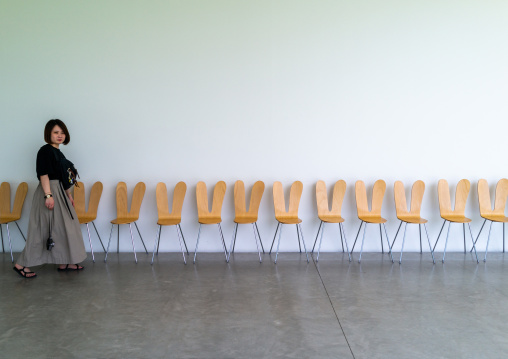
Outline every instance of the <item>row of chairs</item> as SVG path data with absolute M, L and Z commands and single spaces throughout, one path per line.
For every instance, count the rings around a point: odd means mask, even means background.
M 408 224 L 419 224 L 420 250 L 422 254 L 422 223 L 424 228 L 433 262 L 435 263 L 434 250 L 441 236 L 443 229 L 448 221 L 447 236 L 442 260 L 444 263 L 451 223 L 463 223 L 464 243 L 464 252 L 466 252 L 466 222 L 468 228 L 477 262 L 476 244 L 487 220 L 491 221 L 484 260 L 486 261 L 491 230 L 493 222 L 506 223 L 508 219 L 504 213 L 508 191 L 508 179 L 502 179 L 497 183 L 494 209 L 492 209 L 487 181 L 483 179 L 478 182 L 478 193 L 480 208 L 480 214 L 484 221 L 475 241 L 470 226 L 471 219 L 465 216 L 465 207 L 470 188 L 470 182 L 464 178 L 457 184 L 454 209 L 452 210 L 448 183 L 441 179 L 438 184 L 438 193 L 440 214 L 444 221 L 433 248 L 432 248 L 426 225 L 427 221 L 421 217 L 420 211 L 426 184 L 417 180 L 413 185 L 411 193 L 411 204 L 408 212 L 404 186 L 399 180 L 394 185 L 394 190 L 397 218 L 401 221 L 391 245 L 385 225 L 386 221 L 381 215 L 382 205 L 387 184 L 382 180 L 376 181 L 373 188 L 370 211 L 364 181 L 356 181 L 355 190 L 358 217 L 361 221 L 352 249 L 349 251 L 341 210 L 347 184 L 342 179 L 336 182 L 333 189 L 332 206 L 330 210 L 326 186 L 322 180 L 316 183 L 316 199 L 320 223 L 312 251 L 313 253 L 320 234 L 317 258 L 318 262 L 325 227 L 327 223 L 338 223 L 343 252 L 345 243 L 350 262 L 363 225 L 364 225 L 359 261 L 361 261 L 367 224 L 379 224 L 382 251 L 384 254 L 383 235 L 384 230 L 389 255 L 393 263 L 392 249 L 402 225 L 405 224 L 399 263 L 401 263 Z M 221 211 L 226 189 L 226 183 L 220 180 L 214 187 L 212 207 L 209 211 L 207 188 L 205 182 L 198 182 L 196 189 L 199 228 L 194 257 L 196 261 L 202 225 L 217 224 L 227 262 L 234 251 L 239 224 L 251 224 L 253 229 L 260 262 L 262 261 L 260 247 L 265 252 L 257 224 L 259 206 L 265 187 L 263 181 L 258 181 L 253 185 L 248 212 L 246 208 L 245 188 L 243 181 L 236 181 L 234 189 L 235 215 L 232 240 L 228 251 L 221 226 Z M 148 251 L 137 225 L 141 205 L 147 186 L 141 181 L 135 186 L 129 211 L 127 187 L 124 182 L 118 183 L 116 190 L 117 218 L 111 221 L 111 229 L 107 249 L 105 247 L 94 223 L 103 189 L 102 182 L 97 182 L 92 186 L 87 210 L 85 198 L 85 187 L 83 183 L 79 183 L 74 192 L 75 208 L 80 223 L 86 224 L 93 261 L 95 261 L 89 226 L 92 224 L 106 254 L 105 261 L 107 261 L 114 225 L 118 225 L 117 238 L 117 253 L 119 249 L 119 225 L 129 224 L 135 262 L 137 257 L 132 231 L 133 222 L 148 255 Z M 162 226 L 175 226 L 185 264 L 186 262 L 185 252 L 189 253 L 180 224 L 182 209 L 187 187 L 184 182 L 180 182 L 174 187 L 173 195 L 172 212 L 169 211 L 167 187 L 163 182 L 157 184 L 156 193 L 158 214 L 157 231 L 151 262 L 159 251 Z M 308 262 L 309 258 L 301 226 L 302 220 L 297 216 L 303 185 L 299 180 L 291 185 L 288 212 L 281 182 L 275 182 L 273 186 L 275 217 L 278 223 L 270 250 L 271 254 L 278 233 L 278 239 L 275 262 L 277 262 L 283 224 L 296 224 L 300 253 L 302 243 Z M 25 237 L 16 221 L 21 218 L 21 211 L 28 188 L 27 183 L 21 183 L 16 192 L 13 209 L 10 208 L 10 185 L 5 182 L 0 185 L 0 224 L 6 223 L 12 260 L 12 248 L 8 224 L 14 221 L 26 242 Z M 5 253 L 2 228 L 0 225 L 0 233 L 2 237 L 2 248 Z M 504 230 L 503 224 L 503 253 L 505 249 Z

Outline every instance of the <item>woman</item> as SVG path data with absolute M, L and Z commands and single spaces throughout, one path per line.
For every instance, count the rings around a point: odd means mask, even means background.
M 27 239 L 25 247 L 13 269 L 24 278 L 36 278 L 36 273 L 31 271 L 29 267 L 50 263 L 59 264 L 58 271 L 73 271 L 85 269 L 78 264 L 87 258 L 79 222 L 75 211 L 70 185 L 64 182 L 60 164 L 66 158 L 59 149 L 60 144 L 68 145 L 70 138 L 66 125 L 60 120 L 54 119 L 47 122 L 44 132 L 44 139 L 48 143 L 38 150 L 36 165 L 37 176 L 40 182 L 34 194 L 29 222 Z M 53 239 L 54 245 L 48 247 L 48 238 Z M 69 188 L 64 190 L 63 182 Z

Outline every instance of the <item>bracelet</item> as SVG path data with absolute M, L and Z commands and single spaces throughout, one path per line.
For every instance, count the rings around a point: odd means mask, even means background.
M 53 197 L 51 193 L 47 194 L 43 197 L 46 199 L 50 199 L 49 198 Z

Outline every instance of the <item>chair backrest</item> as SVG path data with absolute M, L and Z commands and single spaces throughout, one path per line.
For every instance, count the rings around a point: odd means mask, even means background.
M 130 211 L 128 208 L 128 202 L 127 187 L 125 182 L 119 182 L 116 189 L 117 216 L 118 219 L 122 219 L 137 220 L 139 216 L 140 209 L 146 188 L 146 185 L 142 182 L 137 183 L 134 189 L 131 204 Z
M 508 195 L 508 179 L 503 179 L 499 180 L 496 187 L 495 198 L 494 211 L 492 208 L 490 197 L 490 192 L 487 181 L 484 179 L 480 179 L 478 182 L 478 194 L 480 210 L 480 213 L 482 216 L 487 215 L 500 215 L 504 216 L 506 202 Z
M 0 186 L 0 218 L 7 216 L 12 220 L 16 220 L 20 218 L 22 209 L 28 190 L 28 186 L 26 182 L 23 182 L 18 185 L 15 196 L 13 208 L 11 213 L 11 199 L 10 184 L 7 182 L 2 182 Z
M 332 201 L 332 208 L 330 212 L 327 191 L 325 182 L 320 180 L 316 185 L 316 196 L 318 213 L 318 217 L 322 219 L 327 216 L 341 216 L 341 210 L 346 189 L 346 185 L 345 181 L 341 180 L 337 181 L 334 186 Z
M 371 206 L 371 210 L 369 211 L 367 196 L 365 185 L 363 181 L 360 180 L 355 183 L 355 195 L 356 199 L 358 216 L 360 219 L 364 216 L 377 216 L 381 217 L 381 212 L 384 195 L 386 188 L 386 184 L 384 180 L 377 180 L 374 185 L 373 190 L 372 201 Z
M 167 193 L 167 188 L 164 182 L 158 182 L 156 189 L 156 195 L 158 214 L 159 219 L 171 217 L 174 218 L 181 218 L 181 214 L 182 210 L 187 187 L 184 182 L 178 182 L 175 187 L 173 193 L 172 213 L 169 212 Z
M 411 194 L 411 201 L 410 210 L 408 213 L 407 207 L 407 203 L 404 186 L 401 181 L 396 181 L 394 185 L 394 193 L 396 209 L 396 213 L 398 218 L 409 215 L 420 218 L 421 205 L 425 189 L 425 185 L 423 181 L 419 180 L 413 183 Z
M 217 182 L 214 188 L 213 198 L 212 203 L 212 211 L 209 210 L 208 199 L 208 195 L 206 185 L 204 182 L 200 181 L 197 185 L 196 190 L 196 194 L 198 213 L 198 219 L 204 219 L 212 217 L 221 219 L 221 211 L 224 198 L 226 190 L 226 183 L 222 181 Z
M 244 182 L 240 180 L 235 182 L 234 191 L 235 213 L 235 217 L 244 217 L 248 216 L 257 219 L 260 203 L 264 192 L 265 186 L 264 182 L 260 181 L 255 182 L 251 192 L 250 202 L 249 207 L 249 211 L 247 212 L 246 208 L 245 189 Z
M 283 218 L 298 218 L 298 212 L 299 204 L 303 190 L 303 184 L 299 181 L 295 181 L 292 185 L 290 190 L 290 194 L 289 207 L 287 213 L 286 210 L 283 187 L 281 182 L 277 181 L 278 182 L 274 182 L 273 189 L 273 194 L 275 214 L 276 219 Z
M 459 181 L 456 188 L 455 205 L 453 211 L 451 207 L 451 202 L 448 182 L 442 178 L 438 183 L 438 196 L 441 216 L 453 214 L 454 215 L 460 215 L 465 216 L 465 207 L 469 193 L 470 187 L 470 183 L 468 179 L 463 179 Z
M 103 184 L 98 181 L 93 184 L 90 195 L 88 206 L 88 210 L 86 210 L 85 190 L 85 186 L 83 182 L 78 182 L 74 189 L 74 206 L 76 213 L 79 218 L 85 215 L 92 221 L 96 219 L 98 207 L 102 193 L 103 189 Z

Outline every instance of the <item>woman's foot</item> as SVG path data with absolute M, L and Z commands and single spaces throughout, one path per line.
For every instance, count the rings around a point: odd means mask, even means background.
M 56 269 L 59 271 L 76 271 L 83 270 L 84 268 L 84 267 L 77 264 L 62 264 Z
M 18 264 L 15 264 L 15 265 L 13 268 L 19 275 L 25 278 L 33 278 L 37 276 L 35 272 L 32 272 L 28 267 L 24 267 Z

